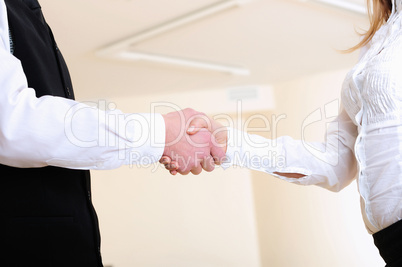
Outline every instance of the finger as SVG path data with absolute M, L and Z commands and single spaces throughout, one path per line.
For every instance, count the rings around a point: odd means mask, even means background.
M 176 171 L 182 175 L 188 175 L 191 171 L 192 170 L 196 168 L 197 167 L 193 165 L 193 167 L 189 166 L 185 167 L 186 168 L 181 168 L 181 167 L 176 170 Z
M 159 162 L 164 165 L 169 164 L 170 164 L 171 160 L 171 158 L 167 156 L 162 156 Z
M 171 169 L 170 174 L 175 176 L 178 172 L 176 170 L 172 170 Z
M 164 166 L 166 167 L 165 168 L 170 171 L 177 171 L 178 168 L 179 167 L 173 164 L 168 164 Z
M 178 171 L 178 173 L 180 173 L 182 175 L 187 175 L 191 172 L 189 171 L 185 170 L 187 171 Z
M 179 166 L 178 162 L 174 161 L 172 161 L 171 164 L 172 169 L 176 169 L 175 170 L 179 169 L 180 165 Z
M 178 170 L 179 166 L 177 162 L 173 161 L 169 164 L 164 164 L 165 168 L 170 171 L 177 170 Z
M 199 131 L 204 128 L 208 129 L 210 131 L 212 130 L 210 120 L 207 116 L 199 116 L 197 117 L 191 121 L 187 130 L 187 134 L 193 135 Z
M 197 175 L 201 173 L 202 171 L 202 167 L 203 166 L 199 165 L 198 166 L 192 169 L 191 172 L 192 174 Z
M 179 174 L 185 175 L 189 174 L 191 171 L 192 170 L 198 168 L 196 167 L 200 165 L 198 158 L 197 160 L 193 155 L 188 155 L 187 154 L 186 159 L 182 158 L 180 160 L 180 166 L 176 166 L 179 167 L 176 169 Z
M 210 150 L 211 155 L 213 158 L 215 162 L 215 164 L 220 165 L 225 160 L 226 154 L 224 150 L 224 148 L 220 147 L 222 146 L 217 144 L 213 142 L 212 143 Z
M 204 159 L 201 163 L 202 167 L 205 171 L 210 172 L 214 170 L 215 169 L 215 165 L 214 160 L 212 156 L 209 156 L 205 158 Z
M 224 152 L 226 153 L 227 150 L 228 134 L 227 128 L 217 124 L 218 126 L 219 127 L 214 127 L 213 126 L 214 130 L 212 133 L 214 139 L 212 139 L 213 144 L 223 148 Z

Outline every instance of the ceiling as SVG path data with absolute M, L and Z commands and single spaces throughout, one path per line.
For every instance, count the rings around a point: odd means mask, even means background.
M 89 99 L 154 94 L 253 84 L 273 84 L 318 72 L 349 68 L 356 60 L 356 54 L 341 54 L 336 50 L 348 48 L 359 40 L 354 30 L 366 27 L 368 21 L 364 16 L 307 1 L 295 0 L 255 0 L 243 6 L 225 11 L 137 44 L 136 49 L 147 52 L 152 52 L 246 67 L 252 71 L 250 76 L 239 76 L 224 74 L 218 72 L 151 63 L 122 61 L 100 57 L 95 54 L 101 48 L 163 22 L 216 2 L 212 0 L 148 0 L 144 1 L 122 0 L 40 0 L 44 14 L 54 33 L 71 71 L 76 93 L 79 99 Z M 361 3 L 365 0 L 349 0 L 353 2 Z

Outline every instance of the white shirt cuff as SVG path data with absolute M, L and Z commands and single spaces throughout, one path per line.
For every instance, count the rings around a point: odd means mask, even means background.
M 127 145 L 132 149 L 127 150 L 129 154 L 126 158 L 125 164 L 128 165 L 138 164 L 143 165 L 151 164 L 160 160 L 163 154 L 165 146 L 165 123 L 162 115 L 158 113 L 137 113 L 135 114 L 130 114 L 129 117 L 129 125 L 127 125 L 127 136 L 131 142 Z

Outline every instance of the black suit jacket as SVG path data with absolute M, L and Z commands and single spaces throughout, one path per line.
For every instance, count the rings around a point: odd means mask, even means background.
M 23 169 L 0 165 L 0 266 L 81 267 L 97 267 L 102 266 L 100 254 L 100 238 L 97 218 L 91 200 L 90 180 L 89 171 L 73 170 L 55 167 L 49 167 L 30 169 Z M 54 39 L 51 31 L 43 17 L 39 3 L 35 0 L 5 0 L 8 14 L 8 20 L 14 46 L 14 56 L 20 60 L 28 81 L 28 86 L 35 89 L 37 97 L 48 95 L 70 98 L 74 98 L 73 90 L 68 69 Z

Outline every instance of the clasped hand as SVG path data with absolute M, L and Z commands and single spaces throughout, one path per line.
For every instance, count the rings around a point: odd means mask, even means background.
M 216 121 L 210 118 L 203 113 L 190 109 L 184 109 L 184 110 L 173 112 L 163 115 L 165 122 L 166 128 L 165 149 L 160 161 L 173 176 L 178 173 L 185 175 L 192 173 L 197 175 L 201 173 L 203 169 L 209 172 L 215 169 L 215 164 L 221 164 L 225 158 L 227 141 L 227 133 L 226 128 Z

